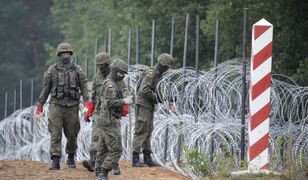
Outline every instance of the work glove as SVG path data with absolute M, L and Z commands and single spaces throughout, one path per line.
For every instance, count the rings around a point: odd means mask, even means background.
M 128 104 L 124 104 L 122 112 L 122 116 L 127 116 L 127 115 L 129 111 L 129 109 Z
M 134 103 L 134 97 L 131 95 L 127 96 L 127 97 L 122 100 L 124 100 L 124 104 L 126 104 L 130 105 Z
M 89 119 L 93 112 L 95 108 L 95 104 L 91 102 L 84 102 L 84 106 L 86 110 L 85 117 L 85 122 L 90 122 L 90 119 Z
M 36 110 L 35 114 L 36 118 L 40 118 L 40 117 L 42 114 L 43 110 L 43 106 L 40 104 L 38 104 L 36 108 Z

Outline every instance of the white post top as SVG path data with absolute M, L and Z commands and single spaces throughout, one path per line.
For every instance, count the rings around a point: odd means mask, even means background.
M 258 25 L 261 26 L 259 25 L 264 26 L 272 26 L 272 24 L 265 19 L 263 17 L 262 19 L 255 23 L 254 25 Z

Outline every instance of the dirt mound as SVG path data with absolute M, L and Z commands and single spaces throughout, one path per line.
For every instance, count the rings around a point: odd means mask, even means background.
M 41 162 L 35 161 L 26 161 L 17 160 L 13 161 L 0 161 L 0 180 L 10 180 L 14 179 L 19 180 L 53 180 L 51 179 L 60 180 L 71 180 L 75 179 L 82 180 L 87 180 L 96 179 L 95 174 L 87 171 L 82 165 L 81 162 L 77 162 L 77 166 L 76 169 L 68 169 L 66 164 L 61 164 L 61 170 L 57 171 L 52 171 L 48 169 L 50 165 Z M 161 167 L 149 168 L 131 168 L 131 161 L 121 161 L 120 166 L 122 174 L 118 176 L 116 176 L 110 173 L 109 178 L 111 180 L 121 179 L 122 180 L 180 180 L 184 180 L 189 179 L 176 173 L 167 170 Z

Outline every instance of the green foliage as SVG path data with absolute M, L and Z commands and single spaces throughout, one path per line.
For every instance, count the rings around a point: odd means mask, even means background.
M 308 9 L 308 4 L 305 0 L 301 0 L 296 3 L 292 0 L 271 0 L 267 1 L 235 0 L 230 1 L 224 0 L 219 1 L 212 1 L 212 2 L 207 10 L 207 18 L 202 21 L 201 26 L 203 33 L 208 35 L 208 37 L 212 42 L 214 41 L 215 23 L 216 19 L 220 19 L 220 39 L 219 60 L 221 61 L 242 55 L 242 38 L 243 9 L 244 7 L 248 8 L 247 47 L 247 57 L 250 56 L 251 30 L 253 24 L 262 18 L 264 18 L 274 25 L 273 42 L 273 72 L 276 73 L 291 76 L 302 85 L 307 85 L 308 81 L 306 75 L 305 69 L 307 69 L 307 57 L 308 43 L 302 37 L 308 37 L 307 27 L 308 29 L 308 14 L 306 13 Z
M 84 66 L 85 56 L 89 61 L 88 65 L 90 73 L 94 69 L 94 49 L 96 37 L 99 41 L 99 51 L 105 51 L 105 40 L 108 36 L 108 30 L 112 29 L 112 59 L 118 58 L 127 59 L 128 30 L 132 30 L 132 49 L 131 53 L 132 63 L 135 63 L 136 27 L 139 26 L 140 32 L 140 59 L 142 64 L 150 65 L 151 49 L 151 37 L 152 19 L 156 20 L 155 53 L 155 59 L 162 53 L 170 51 L 171 18 L 175 17 L 175 31 L 173 55 L 176 61 L 176 68 L 182 67 L 186 14 L 189 14 L 189 21 L 187 59 L 187 66 L 195 66 L 195 29 L 196 15 L 200 15 L 200 51 L 199 56 L 201 69 L 208 69 L 213 66 L 215 27 L 215 20 L 220 19 L 219 62 L 236 57 L 242 57 L 242 46 L 243 8 L 248 7 L 247 46 L 247 57 L 250 57 L 251 29 L 253 24 L 262 18 L 266 19 L 274 25 L 273 50 L 273 73 L 284 74 L 295 79 L 299 85 L 308 85 L 307 73 L 308 63 L 308 43 L 305 39 L 308 35 L 308 3 L 304 0 L 299 0 L 295 3 L 291 0 L 269 0 L 265 1 L 239 0 L 222 0 L 218 1 L 208 0 L 199 0 L 185 1 L 171 0 L 167 1 L 163 0 L 103 0 L 93 0 L 89 1 L 83 0 L 73 0 L 21 1 L 23 0 L 7 1 L 1 0 L 0 19 L 0 36 L 1 42 L 0 46 L 3 50 L 0 56 L 2 67 L 12 63 L 16 69 L 10 73 L 0 72 L 4 81 L 9 82 L 6 89 L 1 89 L 0 99 L 4 91 L 10 91 L 17 86 L 19 78 L 30 78 L 41 79 L 42 74 L 38 73 L 46 69 L 48 65 L 53 64 L 58 59 L 55 55 L 55 48 L 60 42 L 65 41 L 70 43 L 74 50 L 74 54 L 78 56 L 79 65 Z
M 52 0 L 38 1 L 28 0 L 30 1 L 19 0 L 9 1 L 1 0 L 0 17 L 0 37 L 1 41 L 0 46 L 1 50 L 0 57 L 0 82 L 2 85 L 0 91 L 0 117 L 3 118 L 4 100 L 4 96 L 5 92 L 8 92 L 8 115 L 13 112 L 13 93 L 15 88 L 17 91 L 17 106 L 19 109 L 19 80 L 23 79 L 23 107 L 27 107 L 30 106 L 30 84 L 32 77 L 34 80 L 34 100 L 38 97 L 41 86 L 42 73 L 45 65 L 45 61 L 48 57 L 48 53 L 44 50 L 44 43 L 48 41 L 53 47 L 60 37 L 60 35 L 54 27 L 49 9 L 52 5 Z
M 215 176 L 220 177 L 228 177 L 231 170 L 236 168 L 235 162 L 233 157 L 229 155 L 229 151 L 225 148 L 227 147 L 226 142 L 224 142 L 220 145 L 221 151 L 221 153 L 214 153 L 213 156 L 213 160 L 212 164 L 209 160 L 210 159 L 210 155 L 206 153 L 203 153 L 194 148 L 188 148 L 188 147 L 184 145 L 183 148 L 185 152 L 186 156 L 187 164 L 193 167 L 193 168 L 197 174 L 201 177 L 212 177 L 215 173 Z
M 211 175 L 209 159 L 208 154 L 204 154 L 199 152 L 197 149 L 193 148 L 190 149 L 186 146 L 184 146 L 184 150 L 186 153 L 187 159 L 187 163 L 192 166 L 198 175 L 202 177 Z
M 244 169 L 247 169 L 248 167 L 248 162 L 245 160 L 241 160 L 240 163 L 240 167 Z
M 174 56 L 178 66 L 181 66 L 183 54 L 185 19 L 185 14 L 190 13 L 190 27 L 188 57 L 188 65 L 194 66 L 194 38 L 193 34 L 194 30 L 195 15 L 199 14 L 201 18 L 205 18 L 205 12 L 203 8 L 206 4 L 207 1 L 177 2 L 176 0 L 166 1 L 161 0 L 157 1 L 131 1 L 125 0 L 121 1 L 111 0 L 101 1 L 97 0 L 87 1 L 79 0 L 72 2 L 68 0 L 55 0 L 51 10 L 56 24 L 65 36 L 65 40 L 71 43 L 79 56 L 87 55 L 90 60 L 94 59 L 94 43 L 96 36 L 102 42 L 108 35 L 108 30 L 112 29 L 112 56 L 118 56 L 127 60 L 127 47 L 128 31 L 132 30 L 132 58 L 133 62 L 136 57 L 134 52 L 136 41 L 136 27 L 139 26 L 140 34 L 140 58 L 142 64 L 150 65 L 151 45 L 151 36 L 152 20 L 155 19 L 156 23 L 156 34 L 155 57 L 164 52 L 169 52 L 171 27 L 171 17 L 175 16 L 176 26 L 174 49 Z M 100 51 L 105 49 L 101 42 Z M 201 35 L 201 43 L 204 43 L 203 35 Z M 71 12 L 68 18 L 66 12 Z M 205 50 L 202 56 L 207 54 Z M 204 6 L 200 6 L 202 3 Z

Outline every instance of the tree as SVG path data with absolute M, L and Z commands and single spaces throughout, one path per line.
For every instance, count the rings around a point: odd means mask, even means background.
M 1 29 L 0 38 L 1 42 L 0 47 L 3 51 L 0 55 L 1 62 L 0 63 L 0 76 L 1 74 L 0 82 L 2 85 L 0 92 L 0 101 L 4 100 L 4 95 L 7 90 L 9 93 L 9 98 L 12 99 L 13 95 L 13 90 L 19 88 L 19 80 L 23 78 L 24 86 L 24 106 L 30 105 L 30 100 L 28 94 L 30 94 L 30 79 L 35 78 L 35 93 L 41 88 L 37 85 L 41 83 L 43 68 L 48 55 L 44 48 L 44 43 L 49 42 L 51 45 L 58 41 L 60 35 L 53 26 L 49 9 L 52 5 L 52 0 L 43 1 L 27 0 L 21 0 L 9 1 L 1 0 L 0 17 L 0 31 Z M 4 103 L 0 103 L 0 108 L 3 109 Z M 9 111 L 10 113 L 12 110 L 12 106 L 11 104 Z M 0 111 L 0 116 L 2 116 L 2 111 Z M 34 95 L 37 97 L 38 93 Z

